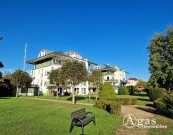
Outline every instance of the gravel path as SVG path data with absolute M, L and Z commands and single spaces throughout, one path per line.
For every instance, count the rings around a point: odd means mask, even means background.
M 122 117 L 125 118 L 123 117 L 129 114 L 130 114 L 134 115 L 137 119 L 152 119 L 154 116 L 155 109 L 151 107 L 147 106 L 131 105 L 123 105 L 121 111 Z M 117 131 L 116 135 L 149 135 L 149 129 L 145 128 L 137 128 L 139 127 L 128 128 L 123 125 L 123 127 Z

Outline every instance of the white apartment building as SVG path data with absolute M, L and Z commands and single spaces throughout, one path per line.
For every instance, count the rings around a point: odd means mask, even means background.
M 91 66 L 95 66 L 98 65 L 94 63 L 89 61 L 76 52 L 72 51 L 62 52 L 56 52 L 50 51 L 43 49 L 43 51 L 42 49 L 38 55 L 38 58 L 37 58 L 27 61 L 28 64 L 32 64 L 34 65 L 34 69 L 32 71 L 32 75 L 31 75 L 33 79 L 32 84 L 38 86 L 39 88 L 39 92 L 42 93 L 48 93 L 48 86 L 50 86 L 48 77 L 50 72 L 55 69 L 61 68 L 62 64 L 66 61 L 72 59 L 77 60 L 81 62 L 85 63 L 85 64 L 88 71 Z M 89 86 L 89 84 L 87 80 L 86 82 L 84 82 L 75 87 L 76 90 L 79 95 L 84 95 L 88 94 Z M 71 89 L 64 88 L 62 85 L 61 87 L 57 88 L 62 96 L 66 91 L 71 92 Z
M 120 85 L 125 83 L 126 81 L 126 71 L 122 69 L 117 66 L 101 65 L 96 67 L 98 68 L 96 69 L 100 69 L 103 73 L 103 82 L 108 82 L 112 83 L 112 85 L 116 87 L 116 86 L 120 86 Z
M 66 61 L 72 59 L 77 60 L 81 62 L 84 62 L 89 73 L 90 69 L 97 69 L 101 70 L 102 73 L 103 71 L 103 82 L 108 82 L 112 83 L 113 86 L 118 86 L 125 82 L 126 80 L 126 71 L 116 66 L 102 65 L 100 65 L 100 66 L 92 62 L 88 61 L 88 59 L 83 58 L 81 55 L 74 51 L 61 52 L 57 52 L 49 51 L 44 49 L 40 51 L 37 58 L 27 61 L 28 64 L 32 64 L 34 65 L 34 69 L 32 71 L 31 75 L 33 79 L 32 84 L 33 85 L 38 87 L 39 89 L 39 93 L 44 94 L 44 93 L 48 93 L 48 87 L 53 85 L 49 84 L 49 79 L 48 79 L 50 71 L 56 69 L 61 68 L 62 64 Z M 75 87 L 76 90 L 79 95 L 87 95 L 89 92 L 89 90 L 93 90 L 94 88 L 94 86 L 88 86 L 90 85 L 88 81 L 84 82 Z M 58 89 L 59 93 L 62 95 L 63 95 L 65 91 L 70 92 L 73 90 L 65 88 L 64 86 L 60 86 Z

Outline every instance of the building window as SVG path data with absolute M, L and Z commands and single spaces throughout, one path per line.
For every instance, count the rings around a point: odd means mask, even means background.
M 79 88 L 75 88 L 76 95 L 77 94 L 79 93 Z
M 86 94 L 86 88 L 81 88 L 81 94 Z
M 84 94 L 86 94 L 86 88 L 84 88 Z
M 55 59 L 53 59 L 53 63 L 56 65 L 62 65 L 62 61 Z

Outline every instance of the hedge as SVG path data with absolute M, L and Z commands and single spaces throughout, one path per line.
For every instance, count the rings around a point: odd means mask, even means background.
M 166 94 L 166 89 L 162 88 L 149 88 L 148 91 L 148 95 L 151 101 L 155 101 L 157 99 L 162 97 L 165 92 Z
M 109 100 L 97 100 L 95 104 L 95 107 L 97 107 L 106 111 L 112 114 L 120 114 L 121 110 L 121 104 L 118 102 L 113 101 Z

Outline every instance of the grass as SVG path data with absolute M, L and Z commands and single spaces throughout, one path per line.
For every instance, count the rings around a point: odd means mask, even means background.
M 167 126 L 167 128 L 153 129 L 151 129 L 151 135 L 173 135 L 173 120 L 170 118 L 168 118 L 164 116 L 159 115 L 155 115 L 155 118 L 158 126 L 159 125 Z
M 137 105 L 140 105 L 153 104 L 150 100 L 148 96 L 146 95 L 148 94 L 141 94 L 137 95 L 116 95 L 116 98 L 136 98 L 137 100 Z M 76 101 L 77 103 L 81 103 L 94 104 L 95 102 L 95 96 L 91 96 L 91 99 L 89 103 L 88 96 L 76 96 Z M 70 96 L 63 96 L 58 98 L 55 96 L 39 96 L 39 98 L 44 99 L 49 99 L 54 100 L 65 101 L 70 102 L 72 101 L 72 97 Z M 36 95 L 35 97 L 31 97 L 34 98 L 38 98 Z
M 116 98 L 136 98 L 137 100 L 137 105 L 144 105 L 149 104 L 153 104 L 150 100 L 148 96 L 146 95 L 148 94 L 139 94 L 137 95 L 116 95 Z
M 75 127 L 74 128 L 71 134 L 69 133 L 69 129 L 71 120 L 70 116 L 72 112 L 81 108 L 85 108 L 88 111 L 94 112 L 96 116 L 96 125 L 95 127 L 93 123 L 91 123 L 85 127 L 85 134 L 88 135 L 110 135 L 115 134 L 116 129 L 120 126 L 122 122 L 120 117 L 118 116 L 112 115 L 107 112 L 97 108 L 89 106 L 75 105 L 68 104 L 48 101 L 44 101 L 31 99 L 27 98 L 1 98 L 0 101 L 0 108 L 1 106 L 0 113 L 0 135 L 41 135 L 39 134 L 46 135 L 67 135 L 67 134 L 73 135 L 77 135 L 81 133 L 81 128 Z

